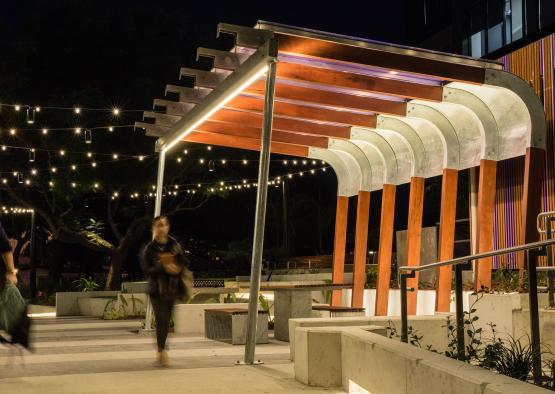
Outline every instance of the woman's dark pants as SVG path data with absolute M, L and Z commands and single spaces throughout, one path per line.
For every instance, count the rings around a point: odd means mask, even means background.
M 166 350 L 166 340 L 168 335 L 174 302 L 174 300 L 166 300 L 156 297 L 152 297 L 151 300 L 153 308 L 155 313 L 156 319 L 156 334 L 158 351 Z

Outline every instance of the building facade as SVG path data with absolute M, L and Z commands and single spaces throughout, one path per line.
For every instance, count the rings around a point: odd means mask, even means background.
M 503 63 L 506 70 L 517 75 L 529 83 L 543 102 L 548 126 L 546 163 L 541 206 L 544 211 L 555 210 L 555 108 L 554 101 L 555 33 L 555 0 L 410 0 L 407 5 L 410 11 L 407 30 L 411 45 L 429 49 L 497 60 Z M 522 216 L 521 206 L 524 168 L 523 157 L 500 162 L 498 167 L 494 233 L 494 249 L 512 246 L 521 242 L 523 236 L 520 232 Z M 498 257 L 494 262 L 495 267 L 517 268 L 517 255 Z

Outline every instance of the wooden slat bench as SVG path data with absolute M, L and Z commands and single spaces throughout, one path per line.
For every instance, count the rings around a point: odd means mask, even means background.
M 365 308 L 354 307 L 342 306 L 318 305 L 312 306 L 312 310 L 320 314 L 320 317 L 342 317 L 361 316 L 365 316 Z
M 235 344 L 246 344 L 247 321 L 248 311 L 245 309 L 231 308 L 223 308 L 219 309 L 205 309 L 205 336 L 210 339 L 229 342 Z M 258 315 L 256 343 L 268 343 L 268 312 L 264 311 L 258 311 Z

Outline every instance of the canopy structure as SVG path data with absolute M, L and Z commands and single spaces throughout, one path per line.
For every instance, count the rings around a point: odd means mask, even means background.
M 180 141 L 186 141 L 261 151 L 261 158 L 253 259 L 253 266 L 259 263 L 255 251 L 262 248 L 268 152 L 324 160 L 333 168 L 338 179 L 333 278 L 335 283 L 343 283 L 348 197 L 358 196 L 352 306 L 362 306 L 364 290 L 370 193 L 383 189 L 380 229 L 376 314 L 387 315 L 391 262 L 396 185 L 410 183 L 406 264 L 420 265 L 424 179 L 442 175 L 439 259 L 451 258 L 453 253 L 458 171 L 479 166 L 477 253 L 493 249 L 493 206 L 495 202 L 496 161 L 526 155 L 526 162 L 522 224 L 526 238 L 534 237 L 533 224 L 539 208 L 540 178 L 546 140 L 546 123 L 542 104 L 529 85 L 514 75 L 504 71 L 499 63 L 429 51 L 260 21 L 254 28 L 225 24 L 218 25 L 218 32 L 234 35 L 235 45 L 230 52 L 198 47 L 197 56 L 213 58 L 213 68 L 209 71 L 182 67 L 180 76 L 194 78 L 194 87 L 167 85 L 166 91 L 178 95 L 178 101 L 163 99 L 154 101 L 155 111 L 144 113 L 150 122 L 136 122 L 150 135 L 158 138 L 156 146 L 160 154 L 157 212 L 161 209 L 164 154 Z M 438 274 L 437 311 L 448 311 L 451 287 L 451 272 L 447 267 Z M 476 287 L 491 285 L 491 260 L 478 262 L 476 273 Z M 408 285 L 415 289 L 409 300 L 409 313 L 415 313 L 418 282 L 417 277 Z M 334 292 L 332 304 L 341 304 L 341 292 Z

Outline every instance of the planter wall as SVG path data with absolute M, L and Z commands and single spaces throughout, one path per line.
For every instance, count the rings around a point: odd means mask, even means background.
M 105 297 L 109 298 L 112 297 L 116 297 L 119 292 L 117 291 L 94 291 L 90 292 L 60 292 L 56 293 L 56 316 L 76 316 L 80 315 L 78 299 L 82 298 Z

